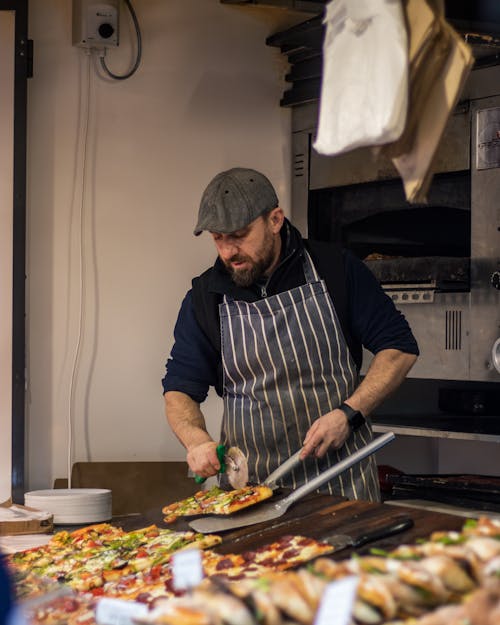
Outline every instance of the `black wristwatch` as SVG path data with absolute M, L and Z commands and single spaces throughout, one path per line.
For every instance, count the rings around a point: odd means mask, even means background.
M 347 418 L 348 423 L 352 432 L 353 432 L 360 428 L 366 422 L 365 418 L 362 413 L 358 410 L 353 409 L 352 407 L 345 403 L 342 403 L 339 407 L 345 414 Z

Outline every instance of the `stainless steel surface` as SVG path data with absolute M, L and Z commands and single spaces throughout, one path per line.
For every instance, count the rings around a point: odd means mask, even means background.
M 296 466 L 301 463 L 300 456 L 301 451 L 302 453 L 302 448 L 296 452 L 265 479 L 264 484 L 268 486 L 273 489 L 273 490 L 277 488 L 277 480 L 287 474 Z
M 470 267 L 471 283 L 469 292 L 445 293 L 429 289 L 424 298 L 424 290 L 398 289 L 392 284 L 395 305 L 406 317 L 418 341 L 421 355 L 407 377 L 425 379 L 494 382 L 500 381 L 500 370 L 496 365 L 494 345 L 500 334 L 500 291 L 491 284 L 491 277 L 500 267 L 500 167 L 477 169 L 478 132 L 477 121 L 478 112 L 500 107 L 500 66 L 472 70 L 461 96 L 461 102 L 450 119 L 433 166 L 435 172 L 470 171 L 471 181 L 471 244 Z M 361 149 L 333 158 L 318 155 L 310 145 L 315 137 L 318 113 L 317 102 L 294 107 L 292 114 L 292 142 L 294 159 L 300 159 L 300 168 L 294 168 L 292 190 L 292 216 L 306 237 L 308 191 L 373 181 L 398 178 L 390 161 L 369 149 Z M 365 352 L 363 374 L 367 371 L 372 356 Z M 494 134 L 491 142 L 499 141 Z
M 304 210 L 292 210 L 294 223 L 301 233 L 305 236 L 307 235 L 307 216 L 308 194 L 310 185 L 309 178 L 309 157 L 311 133 L 306 131 L 294 134 L 292 140 L 293 159 L 292 166 L 292 198 L 293 206 L 300 206 Z
M 500 168 L 495 168 L 480 170 L 476 169 L 477 151 L 477 114 L 479 110 L 496 107 L 500 107 L 500 95 L 472 102 L 472 131 L 471 158 L 473 165 L 471 172 L 472 177 L 471 194 L 472 209 L 471 256 L 471 278 L 470 307 L 473 321 L 470 328 L 470 379 L 500 381 L 500 375 L 493 365 L 491 358 L 491 350 L 499 335 L 500 321 L 500 291 L 491 286 L 490 277 L 492 273 L 500 268 L 500 205 L 498 199 L 500 195 Z
M 385 504 L 397 507 L 414 508 L 438 513 L 454 515 L 459 517 L 470 518 L 479 518 L 485 515 L 485 511 L 472 508 L 467 508 L 455 506 L 450 504 L 442 503 L 421 499 L 403 499 L 399 500 L 387 500 Z M 500 514 L 493 511 L 488 511 L 486 515 L 490 518 L 500 520 Z
M 492 348 L 492 355 L 491 353 L 492 362 L 496 370 L 500 373 L 500 338 L 498 338 L 495 342 Z
M 410 304 L 433 303 L 435 298 L 435 281 L 430 283 L 414 284 L 398 284 L 397 287 L 393 285 L 388 285 L 385 290 L 395 304 Z
M 434 298 L 432 304 L 406 304 L 402 302 L 395 302 L 396 307 L 404 314 L 414 333 L 420 348 L 421 355 L 412 369 L 409 377 L 425 379 L 434 378 L 439 379 L 466 380 L 470 378 L 471 348 L 472 344 L 469 338 L 471 334 L 471 328 L 470 293 L 434 293 Z M 368 367 L 373 357 L 366 350 L 363 356 L 363 373 Z
M 382 433 L 391 431 L 397 435 L 430 438 L 457 440 L 475 441 L 496 443 L 500 443 L 500 435 L 480 433 L 443 430 L 439 430 L 430 428 L 407 426 L 372 424 L 373 432 Z M 460 425 L 457 422 L 457 427 Z
M 321 485 L 345 471 L 355 464 L 378 450 L 393 440 L 395 436 L 391 431 L 377 438 L 339 463 L 324 472 L 309 482 L 303 485 L 286 497 L 278 501 L 260 504 L 253 510 L 246 512 L 244 511 L 236 515 L 226 518 L 210 517 L 194 520 L 189 523 L 190 527 L 199 532 L 206 533 L 224 531 L 255 524 L 281 517 L 293 503 L 320 487 Z

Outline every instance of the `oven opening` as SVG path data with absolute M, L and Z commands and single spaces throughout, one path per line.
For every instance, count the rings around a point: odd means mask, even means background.
M 425 288 L 435 291 L 447 291 L 464 292 L 470 289 L 471 222 L 470 207 L 470 172 L 466 171 L 436 175 L 429 191 L 427 205 L 408 204 L 405 199 L 401 180 L 379 181 L 355 185 L 316 190 L 309 192 L 308 225 L 309 237 L 339 243 L 363 259 L 386 289 L 412 288 Z

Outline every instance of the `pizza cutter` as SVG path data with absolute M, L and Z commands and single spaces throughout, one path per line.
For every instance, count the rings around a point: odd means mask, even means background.
M 226 475 L 231 486 L 236 489 L 240 489 L 247 485 L 248 479 L 248 466 L 247 459 L 243 452 L 237 447 L 230 447 L 227 451 L 225 456 L 226 462 Z
M 221 444 L 217 446 L 216 451 L 220 466 L 219 473 L 225 473 L 230 484 L 233 488 L 238 489 L 243 488 L 248 483 L 248 466 L 246 457 L 242 451 L 237 447 L 231 447 L 226 451 L 225 445 Z M 199 484 L 205 482 L 206 478 L 195 475 L 195 482 Z

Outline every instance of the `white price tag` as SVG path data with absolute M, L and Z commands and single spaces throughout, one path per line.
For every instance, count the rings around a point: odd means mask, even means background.
M 139 617 L 146 615 L 148 611 L 147 605 L 135 602 L 109 598 L 103 598 L 98 601 L 96 612 L 96 622 L 100 625 L 135 625 L 133 619 Z
M 315 618 L 314 625 L 331 625 L 333 622 L 336 625 L 348 625 L 350 622 L 358 584 L 358 576 L 350 576 L 334 582 L 330 583 L 326 588 L 324 592 Z
M 173 554 L 171 562 L 173 577 L 173 585 L 175 590 L 185 590 L 196 586 L 201 582 L 203 578 L 202 555 L 200 549 L 186 549 Z

